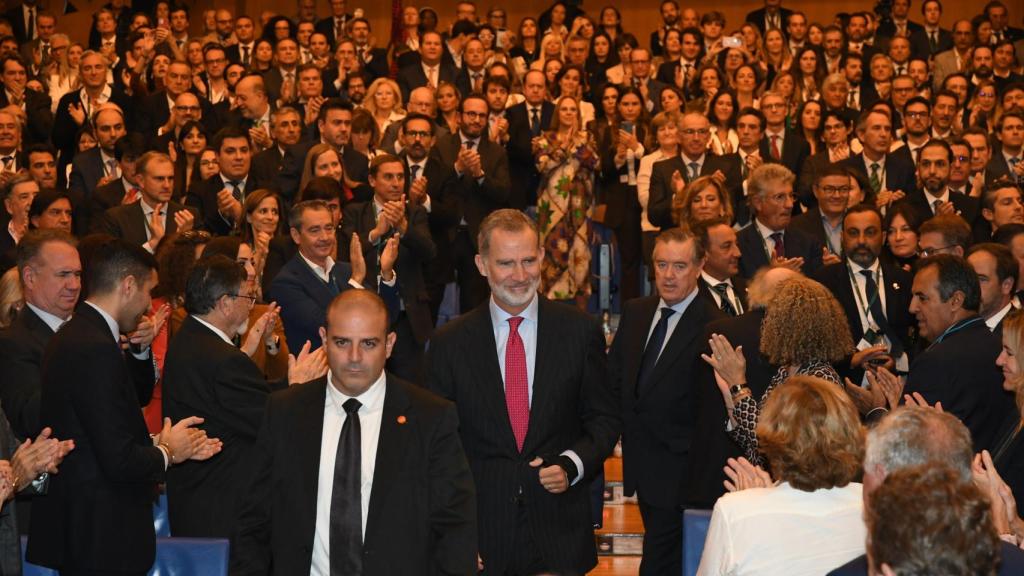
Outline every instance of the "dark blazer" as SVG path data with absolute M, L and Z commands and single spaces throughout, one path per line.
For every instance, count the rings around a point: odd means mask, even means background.
M 197 227 L 201 227 L 216 236 L 225 236 L 231 234 L 234 225 L 219 214 L 217 197 L 221 190 L 225 189 L 224 181 L 219 172 L 205 180 L 193 179 L 185 204 L 197 211 Z M 257 180 L 250 169 L 244 188 L 242 193 L 247 194 L 261 187 L 265 184 Z
M 743 450 L 728 434 L 725 429 L 727 419 L 726 408 L 712 370 L 705 362 L 697 373 L 698 379 L 692 386 L 694 421 L 693 437 L 701 440 L 692 443 L 687 466 L 688 476 L 687 507 L 711 509 L 718 498 L 726 492 L 722 481 L 726 479 L 723 469 L 728 458 L 743 456 Z M 708 323 L 701 339 L 701 352 L 711 354 L 707 343 L 711 334 L 720 334 L 726 337 L 733 346 L 741 346 L 747 368 L 747 385 L 755 398 L 761 399 L 776 370 L 760 352 L 760 336 L 761 324 L 764 318 L 764 309 L 756 308 L 736 317 L 725 317 Z
M 0 359 L 0 403 L 15 434 L 22 438 L 35 438 L 42 427 L 39 420 L 42 362 L 45 347 L 55 334 L 45 322 L 28 306 L 24 306 L 10 326 L 0 331 L 0 349 L 5 350 Z
M 509 141 L 506 146 L 512 187 L 509 201 L 510 207 L 521 210 L 536 203 L 537 193 L 541 179 L 532 150 L 532 140 L 534 136 L 530 128 L 529 108 L 525 101 L 507 109 L 505 117 L 508 122 Z M 549 125 L 554 111 L 554 105 L 545 100 L 541 106 L 540 120 L 542 133 Z
M 951 192 L 949 195 L 949 201 L 953 204 L 955 213 L 959 215 L 969 224 L 973 224 L 980 216 L 981 207 L 979 199 L 960 193 L 955 193 Z M 916 189 L 913 193 L 907 195 L 902 201 L 912 205 L 927 219 L 933 217 L 933 212 L 926 195 L 924 191 L 920 189 Z
M 390 65 L 388 58 L 387 51 L 382 48 L 370 48 L 368 61 L 362 61 L 363 71 L 368 77 L 368 83 L 382 77 L 388 77 L 390 74 Z
M 406 203 L 406 215 L 408 226 L 406 233 L 400 237 L 398 255 L 394 268 L 398 276 L 397 287 L 416 340 L 420 344 L 426 343 L 433 331 L 428 295 L 424 278 L 424 266 L 436 256 L 436 248 L 429 230 L 427 213 L 422 206 Z M 378 258 L 378 247 L 368 239 L 368 233 L 376 226 L 375 203 L 371 202 L 348 204 L 344 210 L 339 254 L 347 256 L 352 233 L 358 233 L 366 266 L 366 278 L 376 278 L 379 273 Z M 384 242 L 387 238 L 380 238 L 378 242 Z
M 948 30 L 940 28 L 938 32 L 938 39 L 936 50 L 931 49 L 929 38 L 923 25 L 920 29 L 912 33 L 909 38 L 913 57 L 928 59 L 936 54 L 952 49 L 954 46 L 952 33 Z
M 745 21 L 752 24 L 758 28 L 762 36 L 766 33 L 766 21 L 767 9 L 763 7 L 752 11 L 747 14 Z M 785 32 L 788 19 L 792 14 L 792 10 L 783 7 L 779 7 L 781 29 Z
M 137 113 L 134 122 L 134 130 L 128 127 L 129 130 L 141 133 L 148 141 L 155 138 L 157 130 L 167 122 L 170 117 L 170 109 L 167 92 L 162 90 L 141 98 L 138 102 Z M 211 134 L 216 132 L 217 115 L 213 107 L 207 99 L 201 95 L 196 94 L 200 104 L 202 121 L 209 126 L 213 123 Z M 160 151 L 166 152 L 166 147 Z
M 476 501 L 472 476 L 458 436 L 458 416 L 452 404 L 401 379 L 388 375 L 362 554 L 365 576 L 382 576 L 398 574 L 476 574 L 477 530 Z M 310 573 L 317 507 L 330 504 L 316 501 L 327 382 L 326 376 L 271 395 L 255 446 L 252 483 L 246 493 L 231 556 L 231 575 L 287 576 Z
M 257 182 L 266 183 L 273 182 L 281 168 L 284 157 L 278 146 L 274 145 L 253 156 L 251 163 L 250 173 Z
M 274 103 L 281 97 L 281 92 L 284 80 L 280 67 L 274 66 L 263 73 L 264 84 L 266 89 L 269 102 Z M 297 89 L 299 77 L 299 70 L 297 65 L 293 71 L 295 84 Z
M 738 274 L 730 279 L 736 297 L 740 299 L 744 313 L 749 307 L 747 293 L 747 279 Z M 709 301 L 713 307 L 720 308 L 712 291 L 711 285 L 701 276 L 698 280 L 698 285 L 699 295 Z
M 806 211 L 793 217 L 788 230 L 798 230 L 813 238 L 822 246 L 828 247 L 829 243 L 828 237 L 821 219 L 822 217 L 819 207 L 813 207 Z M 841 253 L 842 245 L 831 247 Z
M 54 116 L 51 110 L 52 101 L 49 95 L 41 93 L 31 89 L 26 89 L 24 93 L 23 109 L 26 113 L 27 124 L 23 129 L 23 140 L 25 144 L 50 143 L 54 120 Z M 0 108 L 10 105 L 6 90 L 0 85 Z
M 999 180 L 1007 178 L 1014 182 L 1017 178 L 1011 173 L 1010 168 L 1001 147 L 993 147 L 992 155 L 985 169 L 985 182 L 986 186 L 990 185 Z
M 884 160 L 885 182 L 889 190 L 901 190 L 908 195 L 912 194 L 916 188 L 916 173 L 915 166 L 905 153 L 901 155 L 898 151 L 886 154 Z M 863 181 L 869 181 L 869 174 L 862 154 L 855 154 L 847 158 L 844 163 L 863 175 Z
M 97 218 L 101 217 L 107 210 L 121 205 L 125 195 L 125 190 L 123 182 L 123 176 L 96 188 L 88 200 L 88 211 L 90 215 L 96 215 Z
M 287 388 L 287 380 L 268 382 L 254 362 L 237 347 L 228 343 L 193 317 L 188 315 L 171 340 L 165 357 L 162 390 L 163 415 L 175 422 L 192 415 L 204 418 L 203 428 L 210 437 L 220 438 L 224 449 L 214 458 L 205 462 L 185 462 L 170 469 L 167 474 L 168 510 L 172 533 L 177 537 L 229 538 L 235 528 L 242 498 L 255 471 L 252 465 L 256 456 L 254 446 L 267 399 L 273 389 Z
M 430 155 L 421 175 L 427 179 L 427 193 L 431 202 L 431 210 L 427 218 L 427 222 L 436 252 L 434 257 L 424 263 L 424 279 L 427 285 L 437 287 L 455 281 L 454 241 L 461 218 L 461 201 L 454 192 L 445 195 L 444 184 L 447 173 L 450 169 L 441 165 L 439 158 Z M 411 181 L 408 159 L 404 154 L 399 154 L 406 166 L 406 195 Z
M 105 233 L 124 240 L 132 244 L 141 245 L 147 243 L 147 224 L 141 200 L 130 204 L 111 208 L 93 222 L 93 232 Z M 197 210 L 171 201 L 166 204 L 165 235 L 173 234 L 178 230 L 174 215 L 184 210 L 192 212 L 198 229 L 202 226 Z
M 586 573 L 597 564 L 590 504 L 590 480 L 600 472 L 621 431 L 617 398 L 607 379 L 604 336 L 597 320 L 573 307 L 539 298 L 538 325 L 533 390 L 528 432 L 521 453 L 517 448 L 508 416 L 488 301 L 440 328 L 429 345 L 426 374 L 429 389 L 455 402 L 459 412 L 460 432 L 478 490 L 479 551 L 488 573 L 504 574 L 515 551 L 512 540 L 524 506 L 537 555 L 555 572 Z M 583 462 L 583 477 L 562 494 L 552 495 L 540 485 L 538 471 L 527 464 L 537 456 L 552 457 L 572 449 Z
M 155 559 L 155 538 L 152 509 L 158 483 L 164 478 L 165 458 L 149 437 L 140 407 L 150 402 L 155 372 L 152 359 L 138 360 L 121 350 L 104 318 L 90 304 L 83 304 L 50 342 L 44 354 L 40 419 L 53 429 L 53 436 L 75 440 L 75 448 L 63 461 L 59 474 L 50 477 L 48 496 L 33 501 L 30 535 L 26 558 L 31 563 L 61 570 L 142 573 L 150 569 Z
M 770 264 L 766 249 L 766 243 L 761 236 L 755 222 L 740 230 L 737 235 L 737 240 L 742 256 L 740 262 L 740 274 L 749 280 L 761 268 Z M 786 258 L 801 257 L 805 260 L 801 271 L 809 275 L 822 266 L 822 246 L 817 240 L 791 225 L 784 232 L 783 243 Z
M 624 489 L 627 496 L 638 493 L 642 502 L 663 509 L 676 509 L 687 501 L 686 487 L 688 454 L 693 443 L 701 441 L 694 433 L 697 416 L 694 394 L 698 374 L 704 361 L 698 356 L 708 343 L 700 338 L 708 322 L 725 316 L 712 302 L 698 296 L 686 308 L 666 343 L 646 384 L 642 388 L 638 378 L 651 325 L 658 312 L 660 297 L 653 295 L 626 301 L 609 355 L 609 375 L 620 397 L 623 419 L 623 459 Z
M 26 29 L 25 18 L 22 3 L 18 3 L 16 6 L 3 13 L 3 18 L 10 23 L 13 35 L 17 40 L 20 45 L 29 41 L 29 36 Z M 35 16 L 37 20 L 40 11 L 42 7 L 37 5 Z
M 656 162 L 652 168 L 648 207 L 648 219 L 653 225 L 665 228 L 674 226 L 672 219 L 672 175 L 677 169 L 687 182 L 689 171 L 686 165 L 686 161 L 681 155 Z M 738 155 L 717 156 L 707 153 L 700 170 L 700 176 L 710 175 L 717 171 L 721 171 L 725 175 L 726 181 L 725 185 L 731 195 L 737 220 L 740 218 L 738 208 L 745 203 L 742 191 L 742 173 Z
M 60 157 L 58 167 L 58 184 L 62 186 L 66 183 L 64 174 L 67 165 L 71 163 L 77 152 L 75 141 L 75 136 L 81 128 L 74 120 L 69 111 L 70 105 L 81 105 L 81 90 L 76 90 L 67 93 L 60 100 L 57 107 L 53 124 L 52 142 L 59 152 Z M 126 129 L 130 131 L 137 131 L 132 121 L 133 106 L 130 98 L 120 89 L 113 87 L 109 101 L 119 106 L 126 116 Z
M 1000 556 L 1001 560 L 997 574 L 1001 576 L 1012 576 L 1024 573 L 1024 550 L 1004 541 L 1000 541 Z M 826 576 L 867 576 L 869 573 L 866 555 L 862 555 L 830 572 Z
M 444 196 L 451 194 L 458 199 L 460 220 L 465 219 L 474 247 L 479 226 L 483 219 L 494 210 L 508 206 L 511 188 L 507 153 L 501 146 L 480 138 L 477 149 L 480 155 L 484 175 L 481 183 L 467 174 L 459 176 L 454 169 L 455 160 L 461 145 L 461 136 L 457 132 L 438 139 L 431 151 L 431 157 L 446 169 L 442 186 Z
M 971 432 L 975 451 L 993 450 L 1004 432 L 1004 427 L 1017 415 L 1012 395 L 1002 389 L 1003 375 L 994 362 L 1001 351 L 1001 338 L 991 332 L 980 318 L 975 316 L 978 321 L 950 333 L 940 342 L 931 345 L 913 360 L 904 390 L 907 395 L 917 391 L 931 404 L 941 402 L 945 411 L 959 418 Z
M 783 138 L 780 163 L 786 167 L 795 174 L 800 174 L 805 161 L 810 154 L 810 146 L 802 136 L 792 129 L 786 129 Z M 759 145 L 761 158 L 768 162 L 773 162 L 769 137 L 766 133 L 762 138 Z
M 225 47 L 225 54 L 230 63 L 241 63 L 241 48 L 238 43 Z M 250 62 L 246 63 L 242 63 L 247 67 L 251 64 L 251 60 L 255 48 L 255 44 L 258 38 L 253 40 L 253 49 L 250 50 L 249 54 Z
M 325 35 L 332 47 L 336 47 L 336 41 L 339 40 L 335 37 L 334 22 L 333 16 L 319 19 L 315 25 L 315 30 Z M 343 18 L 343 25 L 347 25 L 352 21 L 352 14 L 346 14 Z
M 403 102 L 408 102 L 409 96 L 412 90 L 428 85 L 428 79 L 424 71 L 420 60 L 417 55 L 414 63 L 401 67 L 398 71 L 396 79 L 399 85 L 402 94 Z M 437 72 L 438 82 L 446 82 L 454 84 L 458 76 L 458 71 L 452 63 L 447 61 L 441 61 Z M 464 98 L 467 94 L 463 93 Z
M 888 20 L 883 20 L 879 25 L 876 31 L 876 37 L 879 38 L 890 40 L 896 35 L 896 27 L 894 22 L 890 19 Z M 924 27 L 918 23 L 908 19 L 906 26 L 907 33 L 911 35 L 919 30 L 924 30 Z
M 80 235 L 85 235 L 91 230 L 93 217 L 98 218 L 103 214 L 91 212 L 92 205 L 91 200 L 98 181 L 106 175 L 106 171 L 99 146 L 76 155 L 71 163 L 71 172 L 69 181 L 68 192 L 73 204 L 73 221 L 76 232 Z M 59 168 L 58 172 L 63 173 Z
M 642 210 L 635 186 L 622 181 L 622 176 L 627 176 L 630 168 L 628 159 L 620 166 L 616 166 L 614 154 L 615 147 L 613 136 L 616 132 L 617 128 L 601 131 L 601 142 L 595 142 L 598 150 L 606 150 L 610 152 L 599 157 L 599 189 L 605 205 L 605 214 L 604 225 L 622 234 L 623 229 L 635 228 Z M 646 131 L 643 125 L 635 126 L 635 134 L 638 140 L 642 142 L 646 139 Z M 632 159 L 634 174 L 638 173 L 641 157 Z

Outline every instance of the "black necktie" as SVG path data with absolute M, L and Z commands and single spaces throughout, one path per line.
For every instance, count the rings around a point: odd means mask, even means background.
M 357 575 L 362 573 L 361 466 L 361 433 L 358 413 L 361 403 L 355 399 L 348 399 L 343 406 L 347 416 L 341 430 L 336 454 L 330 512 L 329 548 L 330 552 L 330 576 Z
M 416 180 L 418 176 L 420 169 L 420 165 L 416 164 L 410 165 L 410 183 Z
M 250 46 L 242 46 L 242 64 L 249 67 L 250 61 Z
M 676 312 L 671 308 L 667 307 L 660 308 L 661 316 L 652 333 L 648 341 L 643 354 L 641 366 L 639 372 L 636 391 L 637 396 L 645 387 L 646 381 L 652 373 L 665 341 L 667 335 L 669 318 Z
M 242 191 L 240 187 L 241 182 L 235 181 L 229 181 L 228 184 L 232 186 L 232 194 L 234 198 L 240 202 L 243 202 L 243 195 Z
M 467 149 L 472 150 L 476 149 L 477 142 L 474 140 L 467 140 L 464 145 Z
M 862 270 L 860 273 L 865 277 L 865 295 L 869 303 L 869 308 L 871 316 L 874 320 L 874 324 L 889 338 L 891 347 L 890 352 L 893 357 L 897 358 L 902 354 L 903 350 L 902 343 L 894 331 L 888 324 L 882 308 L 881 301 L 878 295 L 878 287 L 875 281 L 873 274 L 870 270 Z
M 26 38 L 30 40 L 34 39 L 36 36 L 35 13 L 35 9 L 30 6 L 29 10 L 27 27 L 26 32 Z
M 929 33 L 929 37 L 930 51 L 933 53 L 937 51 L 938 42 L 937 37 L 937 32 L 933 30 Z
M 737 311 L 728 296 L 728 291 L 729 285 L 724 282 L 716 284 L 712 287 L 714 290 L 720 297 L 721 302 L 720 309 L 731 316 L 737 316 Z
M 534 107 L 531 114 L 531 134 L 535 137 L 541 134 L 541 128 L 540 108 Z

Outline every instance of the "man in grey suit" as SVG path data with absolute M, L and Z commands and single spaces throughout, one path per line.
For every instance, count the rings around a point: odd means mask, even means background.
M 934 58 L 933 81 L 935 91 L 940 88 L 944 79 L 951 74 L 968 70 L 970 66 L 970 52 L 975 40 L 973 29 L 970 20 L 959 20 L 954 23 L 952 31 L 953 41 L 953 48 L 936 54 Z

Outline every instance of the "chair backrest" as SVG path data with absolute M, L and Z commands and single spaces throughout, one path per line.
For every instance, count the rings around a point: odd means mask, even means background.
M 699 566 L 712 514 L 712 510 L 684 510 L 683 515 L 683 576 L 695 576 Z
M 171 538 L 157 538 L 157 555 L 155 563 L 148 576 L 188 576 L 192 575 L 215 576 L 227 576 L 229 561 L 229 542 L 225 539 Z
M 169 522 L 167 497 L 165 493 L 161 493 L 158 500 L 154 505 L 153 513 L 154 517 L 154 530 L 157 537 L 171 537 Z
M 25 559 L 25 553 L 27 549 L 27 544 L 28 536 L 24 535 L 20 537 L 22 556 L 22 572 L 23 576 L 58 576 L 58 571 L 28 563 Z

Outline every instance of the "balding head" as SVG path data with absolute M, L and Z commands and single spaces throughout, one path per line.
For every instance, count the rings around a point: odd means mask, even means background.
M 418 113 L 433 117 L 435 113 L 435 97 L 432 89 L 426 86 L 414 89 L 410 94 L 407 108 L 410 113 Z
M 334 298 L 327 310 L 326 325 L 320 331 L 330 371 L 330 384 L 347 396 L 358 397 L 371 387 L 380 377 L 393 348 L 396 336 L 388 331 L 389 322 L 387 309 L 382 299 L 374 292 L 367 290 L 347 290 Z
M 771 298 L 777 291 L 778 286 L 784 281 L 792 278 L 803 277 L 800 273 L 784 267 L 772 267 L 770 268 L 764 268 L 754 275 L 748 287 L 748 298 L 750 307 L 755 308 L 762 308 L 766 307 Z
M 267 95 L 263 79 L 259 75 L 251 74 L 239 80 L 236 86 L 236 104 L 245 118 L 254 120 L 260 118 L 267 112 L 268 108 Z

